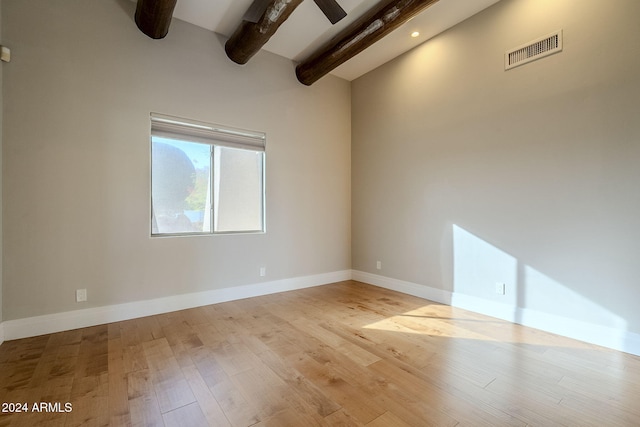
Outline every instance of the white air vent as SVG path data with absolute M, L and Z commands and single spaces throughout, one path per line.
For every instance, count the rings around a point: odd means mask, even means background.
M 561 51 L 562 51 L 562 30 L 559 31 L 510 50 L 505 53 L 505 70 L 507 70 Z

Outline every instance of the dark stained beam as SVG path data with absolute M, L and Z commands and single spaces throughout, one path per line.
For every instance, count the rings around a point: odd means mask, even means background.
M 439 0 L 393 0 L 383 2 L 362 16 L 342 31 L 321 48 L 299 64 L 296 68 L 296 74 L 300 82 L 306 85 L 310 85 L 337 67 L 372 45 L 419 13 Z
M 270 0 L 265 11 L 255 24 L 244 19 L 229 40 L 225 43 L 225 50 L 229 58 L 233 61 L 239 64 L 244 64 L 262 48 L 281 25 L 288 18 L 295 8 L 301 4 L 303 0 Z
M 146 35 L 154 39 L 159 39 L 163 38 L 167 35 L 176 3 L 177 0 L 138 0 L 135 15 L 135 21 L 139 29 Z

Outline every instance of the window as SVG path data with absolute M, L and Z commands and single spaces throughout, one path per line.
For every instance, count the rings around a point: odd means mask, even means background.
M 226 128 L 215 125 L 156 114 L 151 114 L 151 219 L 153 236 L 260 232 L 265 232 L 265 193 L 264 189 L 265 133 Z

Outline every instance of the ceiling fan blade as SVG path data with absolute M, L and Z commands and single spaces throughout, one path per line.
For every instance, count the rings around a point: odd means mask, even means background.
M 336 0 L 313 0 L 333 25 L 345 17 L 347 14 L 342 7 L 338 4 Z
M 270 1 L 271 0 L 254 0 L 248 9 L 243 16 L 243 20 L 253 23 L 257 23 L 264 14 Z

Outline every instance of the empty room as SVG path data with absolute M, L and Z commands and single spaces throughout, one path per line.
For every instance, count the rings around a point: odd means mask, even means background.
M 0 0 L 0 141 L 1 147 L 0 426 L 608 426 L 640 426 L 640 5 L 633 0 Z

